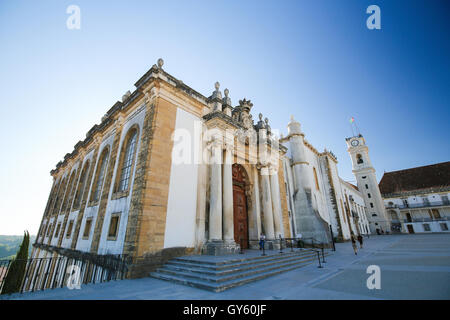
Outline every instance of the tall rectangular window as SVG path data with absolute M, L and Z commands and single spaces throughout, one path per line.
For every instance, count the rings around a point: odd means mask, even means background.
M 79 209 L 81 201 L 85 187 L 87 179 L 88 172 L 89 166 L 89 160 L 87 160 L 82 172 L 81 173 L 80 181 L 79 181 L 78 185 L 78 189 L 75 196 L 74 205 L 73 204 L 74 209 Z
M 131 135 L 127 142 L 122 166 L 120 178 L 118 191 L 124 191 L 128 189 L 129 181 L 131 173 L 131 171 L 133 163 L 135 146 L 136 146 L 137 130 L 134 130 Z
M 89 237 L 91 227 L 92 223 L 92 218 L 88 218 L 86 219 L 85 228 L 83 234 L 83 239 L 88 239 Z
M 66 235 L 66 238 L 70 238 L 70 237 L 72 233 L 73 226 L 74 220 L 70 220 L 69 223 Z
M 61 228 L 61 223 L 58 223 L 56 229 L 54 237 L 56 238 L 59 236 L 60 226 Z
M 45 224 L 44 224 L 41 229 L 40 232 L 41 237 L 43 235 L 45 235 L 46 229 L 46 228 Z
M 108 233 L 108 240 L 115 240 L 117 239 L 118 229 L 119 225 L 120 213 L 115 213 L 111 215 L 111 216 Z
M 48 227 L 47 232 L 47 236 L 49 236 L 51 231 L 52 224 L 49 224 Z
M 100 164 L 98 169 L 97 170 L 96 181 L 92 199 L 95 202 L 99 200 L 103 184 L 106 168 L 108 160 L 107 158 L 109 154 L 109 149 L 105 149 L 102 153 L 102 155 L 100 159 Z

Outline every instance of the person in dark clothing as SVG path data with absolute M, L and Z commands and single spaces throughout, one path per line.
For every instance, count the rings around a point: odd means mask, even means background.
M 360 233 L 357 238 L 357 239 L 360 244 L 360 248 L 362 249 L 363 245 L 363 238 Z
M 351 239 L 352 245 L 354 252 L 355 255 L 357 255 L 357 247 L 355 239 L 355 236 L 353 235 L 351 235 Z
M 265 236 L 262 232 L 260 236 L 259 247 L 260 245 L 260 249 L 261 251 L 264 247 L 265 240 Z

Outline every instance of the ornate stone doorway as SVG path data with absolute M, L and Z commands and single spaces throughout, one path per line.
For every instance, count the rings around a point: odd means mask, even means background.
M 232 168 L 233 186 L 233 207 L 234 229 L 234 238 L 236 243 L 241 245 L 243 249 L 248 248 L 249 239 L 248 225 L 248 221 L 247 200 L 246 191 L 247 175 L 244 168 L 238 164 L 234 164 Z

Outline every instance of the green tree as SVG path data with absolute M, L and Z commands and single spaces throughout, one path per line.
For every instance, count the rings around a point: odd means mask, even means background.
M 14 260 L 12 261 L 5 279 L 1 294 L 8 294 L 20 291 L 21 286 L 25 273 L 28 256 L 28 250 L 30 237 L 28 231 L 25 231 L 23 240 L 21 245 Z

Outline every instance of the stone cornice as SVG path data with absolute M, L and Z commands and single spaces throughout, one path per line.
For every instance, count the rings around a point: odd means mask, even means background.
M 230 125 L 236 128 L 243 128 L 243 126 L 238 122 L 232 119 L 232 118 L 221 111 L 214 111 L 216 112 L 211 112 L 203 116 L 203 119 L 207 122 L 217 118 L 218 119 L 222 120 L 229 125 Z
M 63 161 L 58 162 L 55 168 L 49 172 L 53 176 L 57 175 L 61 168 L 65 167 L 70 159 L 74 159 L 79 155 L 79 151 L 83 149 L 90 149 L 94 137 L 99 134 L 101 135 L 106 129 L 115 124 L 118 114 L 128 113 L 129 109 L 137 105 L 140 99 L 144 97 L 144 93 L 150 87 L 152 82 L 157 86 L 159 83 L 163 82 L 169 86 L 177 89 L 187 97 L 203 105 L 210 109 L 211 100 L 193 89 L 163 70 L 162 66 L 153 65 L 135 84 L 136 89 L 130 94 L 124 96 L 122 102 L 118 101 L 110 108 L 102 118 L 100 124 L 96 124 L 88 131 L 84 140 L 79 142 L 74 146 L 74 150 L 70 153 L 66 154 Z M 203 118 L 206 122 L 216 117 L 224 121 L 226 124 L 236 128 L 243 128 L 242 124 L 228 116 L 222 112 L 207 113 Z M 279 148 L 281 152 L 287 153 L 287 148 L 280 144 Z M 250 101 L 243 100 L 243 102 L 250 104 Z
M 437 193 L 449 192 L 450 190 L 450 186 L 446 186 L 442 187 L 438 187 L 414 190 L 410 191 L 403 192 L 387 193 L 382 194 L 383 199 L 395 198 L 399 198 L 409 196 L 419 195 Z
M 155 78 L 160 78 L 176 87 L 177 88 L 183 91 L 189 95 L 206 104 L 209 102 L 209 99 L 190 87 L 183 83 L 183 81 L 177 79 L 162 69 L 157 67 L 156 65 L 153 65 L 150 70 L 147 71 L 135 84 L 136 88 L 140 88 L 150 81 Z

